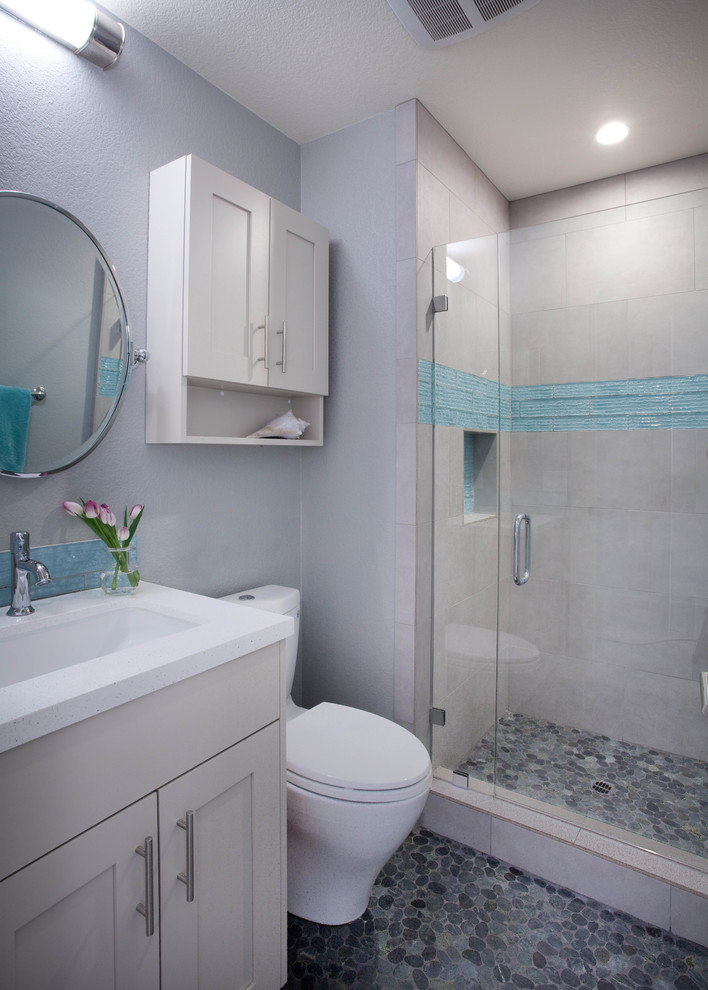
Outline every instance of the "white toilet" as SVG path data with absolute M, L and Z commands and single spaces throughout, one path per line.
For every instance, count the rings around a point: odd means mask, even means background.
M 423 810 L 431 784 L 433 771 L 427 750 L 415 736 L 395 723 L 374 714 L 341 705 L 322 703 L 309 710 L 296 707 L 290 696 L 295 671 L 299 625 L 299 590 L 270 584 L 227 596 L 226 600 L 294 617 L 296 633 L 286 641 L 287 663 L 287 731 L 288 911 L 302 918 L 329 925 L 345 924 L 359 917 L 368 906 L 371 889 L 381 869 L 409 833 Z

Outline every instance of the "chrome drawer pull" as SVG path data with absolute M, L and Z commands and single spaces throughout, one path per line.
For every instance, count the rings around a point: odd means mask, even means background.
M 151 836 L 147 836 L 144 841 L 144 845 L 136 847 L 136 853 L 145 859 L 144 869 L 145 885 L 145 901 L 136 906 L 136 911 L 145 917 L 145 933 L 148 938 L 154 934 L 154 891 L 153 868 L 153 840 Z
M 176 824 L 186 832 L 186 873 L 179 873 L 177 879 L 187 886 L 186 896 L 186 901 L 191 903 L 194 899 L 194 813 L 191 811 L 187 811 L 184 819 L 178 820 Z
M 276 362 L 276 366 L 280 366 L 282 373 L 287 373 L 287 323 L 283 320 L 283 327 L 281 331 L 277 331 L 277 335 L 282 335 L 282 344 L 281 361 Z

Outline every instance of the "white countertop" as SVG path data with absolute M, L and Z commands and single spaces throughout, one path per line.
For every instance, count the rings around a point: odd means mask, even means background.
M 17 618 L 0 615 L 0 674 L 2 670 L 3 654 L 17 653 L 26 632 L 46 633 L 48 643 L 69 620 L 98 617 L 110 610 L 112 622 L 121 609 L 143 609 L 193 624 L 188 628 L 132 646 L 0 687 L 0 748 L 2 752 L 255 651 L 281 640 L 294 632 L 293 618 L 143 582 L 134 596 L 110 598 L 99 589 L 37 600 L 34 615 Z

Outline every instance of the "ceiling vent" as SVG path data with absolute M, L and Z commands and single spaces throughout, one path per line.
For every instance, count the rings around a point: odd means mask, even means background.
M 426 49 L 437 49 L 464 40 L 477 34 L 535 5 L 540 0 L 388 0 L 389 4 L 405 27 L 417 43 Z

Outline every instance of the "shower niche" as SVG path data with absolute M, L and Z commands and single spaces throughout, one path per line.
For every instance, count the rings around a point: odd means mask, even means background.
M 463 433 L 463 496 L 464 500 L 463 519 L 465 525 L 495 518 L 497 514 L 498 486 L 497 452 L 498 448 L 498 438 L 496 432 L 481 432 L 466 430 Z

